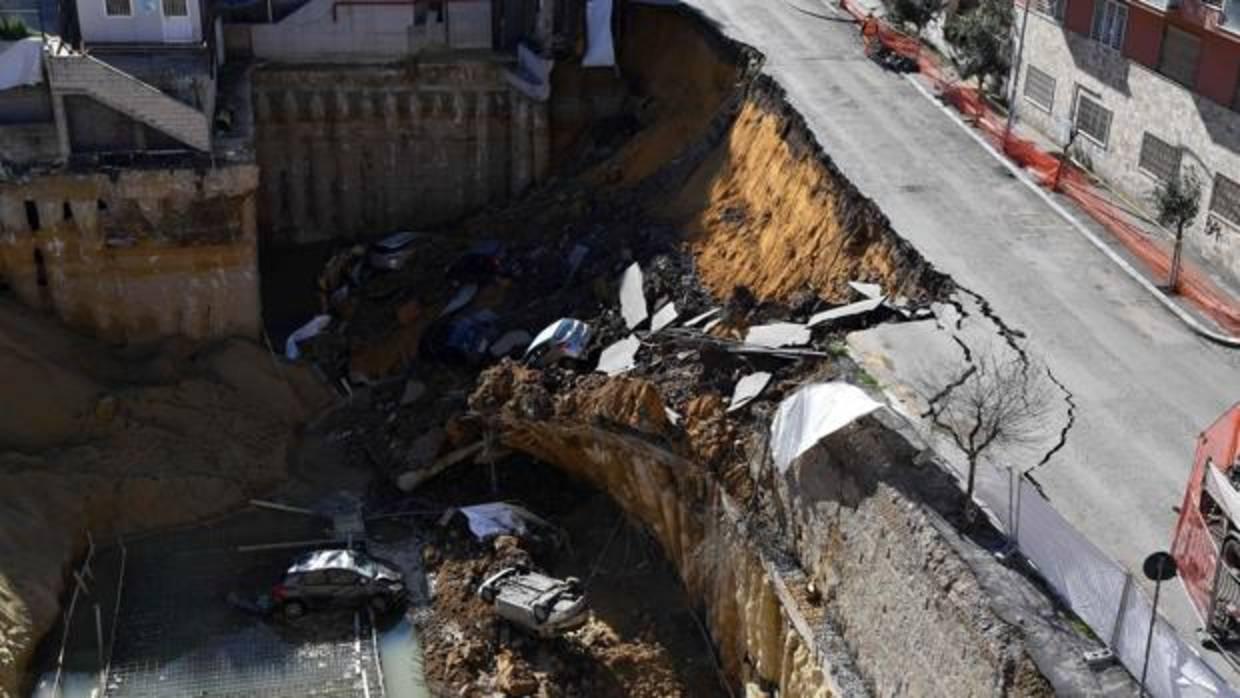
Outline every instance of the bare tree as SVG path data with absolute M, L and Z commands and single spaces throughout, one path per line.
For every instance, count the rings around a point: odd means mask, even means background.
M 973 357 L 970 367 L 954 381 L 940 386 L 925 416 L 930 417 L 934 426 L 945 433 L 964 454 L 969 465 L 966 485 L 967 515 L 971 520 L 975 513 L 973 503 L 977 464 L 988 454 L 998 449 L 1022 449 L 1034 447 L 1045 439 L 1047 421 L 1053 406 L 1051 385 L 1043 368 L 1020 357 L 1000 360 L 994 354 L 984 353 Z
M 1184 230 L 1191 225 L 1198 213 L 1200 206 L 1201 184 L 1195 172 L 1191 168 L 1182 174 L 1177 172 L 1172 178 L 1159 184 L 1153 193 L 1153 199 L 1158 211 L 1159 224 L 1175 229 L 1175 240 L 1168 282 L 1169 292 L 1176 293 L 1178 285 Z

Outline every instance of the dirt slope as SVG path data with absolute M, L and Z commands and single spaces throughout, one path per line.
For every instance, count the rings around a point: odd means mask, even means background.
M 115 535 L 194 520 L 224 511 L 283 478 L 285 454 L 296 434 L 296 426 L 324 405 L 329 397 L 308 374 L 285 366 L 281 378 L 266 351 L 240 339 L 203 347 L 176 340 L 121 353 L 64 330 L 39 314 L 0 300 L 0 378 L 6 405 L 0 412 L 0 613 L 0 696 L 17 695 L 23 669 L 40 638 L 55 621 L 67 567 L 83 549 L 88 528 L 97 541 L 111 541 Z

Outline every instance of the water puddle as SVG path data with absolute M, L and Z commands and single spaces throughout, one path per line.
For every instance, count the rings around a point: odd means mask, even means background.
M 409 620 L 406 618 L 380 635 L 378 642 L 381 668 L 383 673 L 386 695 L 392 698 L 430 698 L 430 693 L 425 680 L 422 650 L 415 631 Z

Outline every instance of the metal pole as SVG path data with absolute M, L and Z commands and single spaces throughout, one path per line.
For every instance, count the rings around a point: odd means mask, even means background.
M 1143 663 L 1143 667 L 1139 687 L 1139 696 L 1143 697 L 1147 695 L 1145 689 L 1152 641 L 1152 637 L 1157 617 L 1157 611 L 1159 600 L 1161 585 L 1162 581 L 1156 581 L 1150 620 L 1147 635 L 1147 639 Z M 1160 561 L 1159 569 L 1161 573 L 1162 565 Z
M 1024 0 L 1024 6 L 1023 10 L 1019 42 L 1009 81 L 1008 114 L 1004 132 L 1002 148 L 1005 153 L 1008 136 L 1014 126 L 1017 109 L 1017 85 L 1020 73 L 1020 65 L 1022 60 L 1030 5 L 1033 0 Z
M 101 675 L 105 667 L 104 655 L 104 650 L 101 612 L 100 605 L 95 602 L 94 609 L 96 628 L 97 646 L 98 662 Z

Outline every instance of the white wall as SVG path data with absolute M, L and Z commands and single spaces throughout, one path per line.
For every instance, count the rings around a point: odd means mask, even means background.
M 1148 212 L 1152 207 L 1149 198 L 1157 179 L 1137 167 L 1145 132 L 1184 149 L 1182 164 L 1192 163 L 1203 180 L 1201 213 L 1185 240 L 1219 269 L 1240 283 L 1240 228 L 1219 218 L 1219 232 L 1211 237 L 1204 234 L 1215 172 L 1240 182 L 1240 115 L 1203 97 L 1093 41 L 1061 27 L 1038 13 L 1030 13 L 1026 47 L 1017 86 L 1018 120 L 1049 135 L 1071 119 L 1076 86 L 1094 93 L 1103 106 L 1112 112 L 1110 134 L 1105 147 L 1079 135 L 1076 142 L 1092 164 L 1094 171 Z M 1023 96 L 1028 64 L 1056 77 L 1053 109 L 1049 114 Z
M 415 26 L 412 6 L 336 5 L 337 0 L 312 0 L 277 24 L 251 25 L 251 44 L 254 57 L 289 63 L 394 61 L 433 46 L 450 46 L 454 48 L 489 48 L 491 33 L 491 1 L 486 0 L 464 3 L 449 3 L 445 21 L 437 22 L 435 13 L 429 13 L 425 24 Z
M 105 9 L 105 0 L 76 0 L 79 20 L 82 36 L 88 47 L 93 43 L 165 43 L 165 28 L 161 0 L 130 0 L 132 14 L 128 16 L 107 16 Z M 187 0 L 189 18 L 178 18 L 178 21 L 188 21 L 192 29 L 186 43 L 198 43 L 202 41 L 202 19 L 199 0 Z

